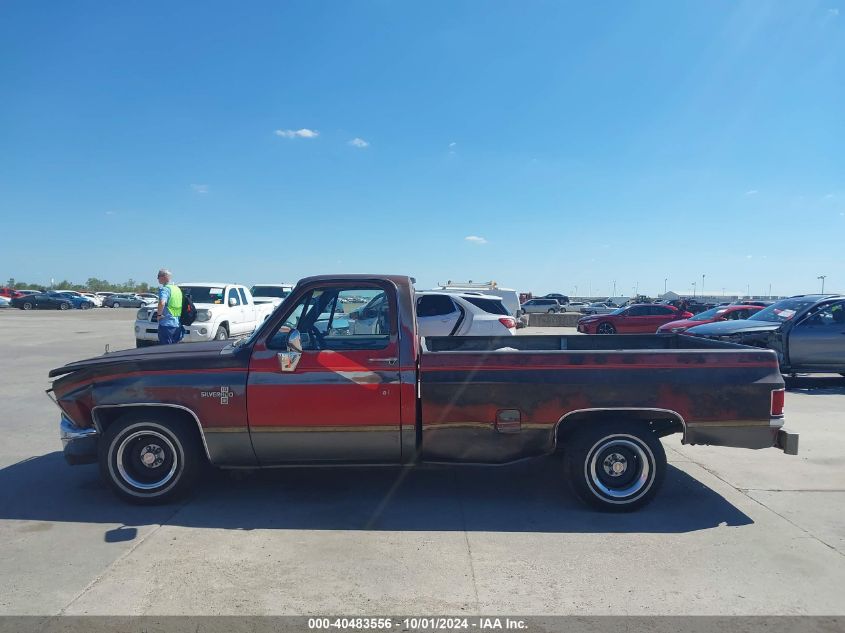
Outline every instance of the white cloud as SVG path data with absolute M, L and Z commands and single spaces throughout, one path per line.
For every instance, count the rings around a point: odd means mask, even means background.
M 354 147 L 363 149 L 369 146 L 370 144 L 362 138 L 356 137 L 349 141 L 348 144 Z
M 448 146 L 450 149 L 456 147 L 457 143 L 455 142 L 450 142 Z
M 832 193 L 831 193 L 824 195 L 824 199 L 829 200 L 834 198 L 836 196 Z
M 195 193 L 200 194 L 207 194 L 209 190 L 209 186 L 206 184 L 192 184 L 191 187 Z
M 830 17 L 837 17 L 840 13 L 838 8 L 831 8 L 827 10 L 827 15 Z
M 746 259 L 752 259 L 753 257 L 753 255 L 749 255 L 751 254 L 747 255 L 746 254 Z
M 472 235 L 464 237 L 464 239 L 469 242 L 475 244 L 486 244 L 487 240 L 483 237 Z
M 758 194 L 758 190 L 754 189 L 744 192 L 746 196 L 750 196 Z
M 297 130 L 290 130 L 278 129 L 274 132 L 277 136 L 290 139 L 297 138 L 315 138 L 320 135 L 318 131 L 304 128 Z
M 105 215 L 109 216 L 116 215 L 116 212 L 114 211 L 107 211 L 106 210 Z

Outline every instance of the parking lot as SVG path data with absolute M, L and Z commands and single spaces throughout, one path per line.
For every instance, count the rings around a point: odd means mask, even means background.
M 67 467 L 57 433 L 58 411 L 45 395 L 48 370 L 74 360 L 134 345 L 132 308 L 65 312 L 0 311 L 3 415 L 0 430 L 0 614 L 511 614 L 534 615 L 561 614 L 843 614 L 845 575 L 845 380 L 839 376 L 798 377 L 787 382 L 787 427 L 802 434 L 797 458 L 775 451 L 682 446 L 677 435 L 664 440 L 671 465 L 664 488 L 653 504 L 635 514 L 618 515 L 590 512 L 569 495 L 555 457 L 499 468 L 455 467 L 281 470 L 265 473 L 213 473 L 190 501 L 157 507 L 133 507 L 118 500 L 99 480 L 96 466 Z M 559 332 L 561 328 L 526 329 L 519 333 Z

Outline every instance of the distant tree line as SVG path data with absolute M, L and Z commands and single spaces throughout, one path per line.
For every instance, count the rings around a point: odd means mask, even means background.
M 148 283 L 144 282 L 139 283 L 132 279 L 130 279 L 123 283 L 110 283 L 109 281 L 96 278 L 90 278 L 83 284 L 75 283 L 65 279 L 54 284 L 52 287 L 58 289 L 94 292 L 150 292 L 151 287 Z M 17 289 L 37 288 L 40 289 L 49 289 L 49 287 L 42 284 L 17 281 L 15 278 L 9 278 L 5 285 L 10 288 Z

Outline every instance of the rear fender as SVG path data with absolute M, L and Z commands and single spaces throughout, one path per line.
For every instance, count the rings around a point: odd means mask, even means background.
M 627 421 L 633 424 L 647 424 L 660 437 L 680 432 L 686 438 L 686 423 L 683 417 L 677 412 L 672 410 L 656 408 L 640 408 L 621 407 L 617 408 L 596 408 L 580 409 L 569 412 L 560 418 L 553 429 L 552 444 L 555 451 L 563 448 L 572 436 L 580 429 L 587 425 L 610 421 L 623 423 Z

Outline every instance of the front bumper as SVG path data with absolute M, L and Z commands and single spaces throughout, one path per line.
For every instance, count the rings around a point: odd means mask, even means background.
M 211 322 L 196 322 L 189 326 L 181 326 L 185 333 L 181 342 L 207 342 L 213 340 L 216 330 L 216 326 Z M 158 342 L 158 323 L 146 321 L 136 321 L 134 329 L 136 339 L 140 340 Z
M 64 457 L 69 464 L 74 465 L 92 463 L 97 460 L 97 450 L 99 435 L 96 428 L 79 428 L 63 414 L 60 423 L 60 436 L 63 446 Z

